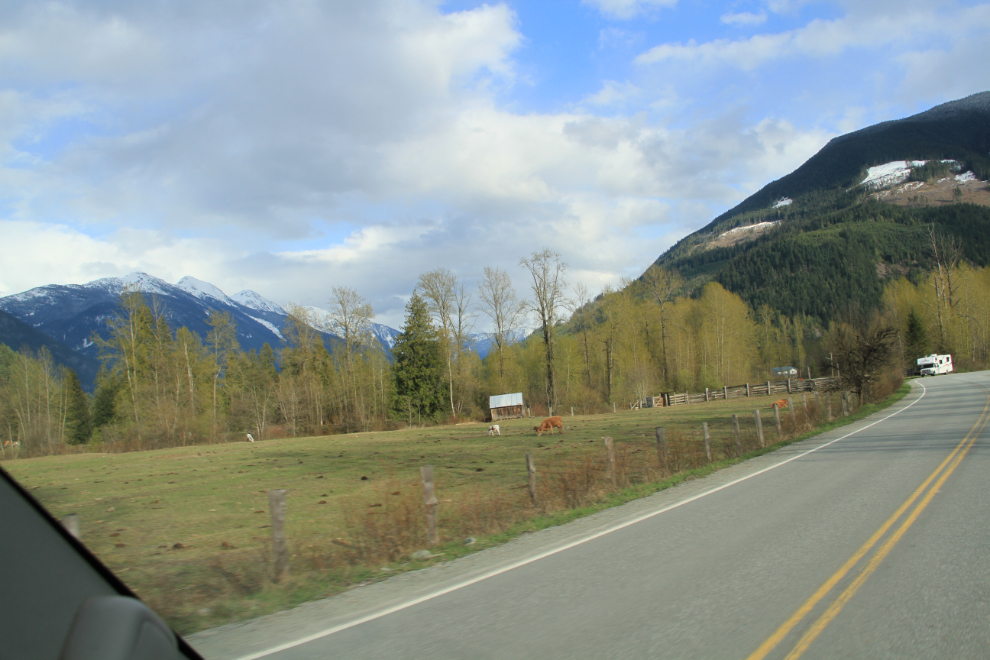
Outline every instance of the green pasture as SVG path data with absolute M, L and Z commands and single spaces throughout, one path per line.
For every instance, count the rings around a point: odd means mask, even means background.
M 525 454 L 532 451 L 538 466 L 586 452 L 602 452 L 601 437 L 609 435 L 618 443 L 653 442 L 657 425 L 701 441 L 701 422 L 708 421 L 715 448 L 732 441 L 731 414 L 739 413 L 743 432 L 753 434 L 753 409 L 760 407 L 768 443 L 776 436 L 771 404 L 780 396 L 743 398 L 692 405 L 585 416 L 564 416 L 565 433 L 538 437 L 532 429 L 538 418 L 501 421 L 501 437 L 486 436 L 487 424 L 478 423 L 377 432 L 197 446 L 118 454 L 80 454 L 4 461 L 3 467 L 28 489 L 57 519 L 72 512 L 80 515 L 82 541 L 141 596 L 182 591 L 201 578 L 204 565 L 222 573 L 230 566 L 253 562 L 264 565 L 270 539 L 267 490 L 287 489 L 287 535 L 294 554 L 325 544 L 341 534 L 343 512 L 349 507 L 373 507 L 395 494 L 419 494 L 419 467 L 433 464 L 440 507 L 451 506 L 472 489 L 518 489 L 526 483 Z M 201 626 L 186 621 L 176 626 L 187 631 Z M 325 589 L 300 598 L 329 594 Z M 786 409 L 781 412 L 785 427 L 789 422 Z M 797 394 L 794 405 L 800 411 L 801 399 Z M 240 611 L 226 618 L 248 616 Z

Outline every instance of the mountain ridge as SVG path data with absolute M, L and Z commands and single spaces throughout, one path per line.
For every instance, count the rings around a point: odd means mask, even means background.
M 869 309 L 879 305 L 884 278 L 900 276 L 919 277 L 932 266 L 929 228 L 958 242 L 964 258 L 977 266 L 990 264 L 990 152 L 990 92 L 981 92 L 899 120 L 891 120 L 835 138 L 790 174 L 772 182 L 666 250 L 654 263 L 679 272 L 686 280 L 684 292 L 694 292 L 710 280 L 741 296 L 755 310 L 763 304 L 789 316 L 806 315 L 825 325 L 852 303 Z
M 106 319 L 119 311 L 119 298 L 126 290 L 136 290 L 144 294 L 149 305 L 158 305 L 173 331 L 184 325 L 204 339 L 209 331 L 208 318 L 213 311 L 230 312 L 236 324 L 239 342 L 243 350 L 260 350 L 266 342 L 276 348 L 285 341 L 282 331 L 289 313 L 284 307 L 251 290 L 243 290 L 230 297 L 214 284 L 186 275 L 174 285 L 147 273 L 135 272 L 122 277 L 101 278 L 84 284 L 46 285 L 0 298 L 0 310 L 31 330 L 42 334 L 84 361 L 90 361 L 98 367 L 99 348 L 92 342 L 93 333 L 106 337 Z M 328 311 L 315 307 L 303 307 L 329 350 L 341 339 L 333 332 Z M 389 356 L 401 331 L 379 323 L 371 323 L 371 334 Z M 470 339 L 470 347 L 483 358 L 492 347 L 488 333 L 474 333 Z
M 713 231 L 721 224 L 743 213 L 764 208 L 782 198 L 795 198 L 808 192 L 826 187 L 849 187 L 857 184 L 855 178 L 864 168 L 896 160 L 933 159 L 977 160 L 984 169 L 990 168 L 990 90 L 957 99 L 905 118 L 886 121 L 833 138 L 818 152 L 791 173 L 771 182 L 732 208 L 719 215 L 698 232 Z M 897 144 L 909 142 L 914 153 L 895 157 L 889 156 L 889 149 L 901 149 Z M 966 130 L 971 126 L 966 122 L 974 122 L 978 130 Z M 987 174 L 984 170 L 981 177 L 986 180 Z M 817 181 L 819 185 L 812 187 L 812 181 Z

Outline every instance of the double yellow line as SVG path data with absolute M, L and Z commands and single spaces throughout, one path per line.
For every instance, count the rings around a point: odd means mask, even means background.
M 975 442 L 990 418 L 990 392 L 987 392 L 987 405 L 969 432 L 943 461 L 877 531 L 782 625 L 749 656 L 746 660 L 762 660 L 792 632 L 831 591 L 845 578 L 888 532 L 914 503 L 921 498 L 915 507 L 894 532 L 888 537 L 855 577 L 801 637 L 784 660 L 795 660 L 801 656 L 872 574 L 923 511 Z

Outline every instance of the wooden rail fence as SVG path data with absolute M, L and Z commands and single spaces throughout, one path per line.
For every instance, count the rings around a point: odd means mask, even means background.
M 838 379 L 825 377 L 814 379 L 789 379 L 782 381 L 766 381 L 756 384 L 745 384 L 713 389 L 706 388 L 705 392 L 697 393 L 685 393 L 672 392 L 664 393 L 652 398 L 654 403 L 664 406 L 692 404 L 743 397 L 812 392 L 830 391 L 838 388 Z M 637 402 L 631 407 L 640 407 Z

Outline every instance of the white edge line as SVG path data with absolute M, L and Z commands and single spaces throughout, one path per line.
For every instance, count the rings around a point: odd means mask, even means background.
M 481 575 L 394 606 L 376 612 L 357 619 L 266 650 L 237 658 L 237 660 L 254 660 L 311 642 L 336 633 L 414 606 L 540 560 L 633 525 L 725 489 L 801 458 L 889 419 L 913 406 L 925 396 L 927 390 L 923 384 L 918 382 L 922 389 L 922 394 L 915 401 L 885 417 L 847 434 L 763 469 L 649 513 L 643 514 L 619 524 L 567 544 L 512 563 Z

